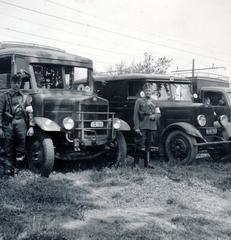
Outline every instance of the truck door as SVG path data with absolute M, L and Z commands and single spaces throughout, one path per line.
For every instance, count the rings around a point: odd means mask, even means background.
M 2 90 L 11 88 L 10 87 L 10 81 L 12 70 L 13 72 L 12 65 L 12 57 L 10 56 L 6 57 L 0 57 L 0 89 Z

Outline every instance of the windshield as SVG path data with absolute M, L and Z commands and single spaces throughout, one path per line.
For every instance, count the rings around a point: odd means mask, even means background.
M 32 64 L 36 81 L 37 85 L 38 88 L 49 89 L 68 89 L 80 91 L 90 91 L 92 90 L 89 82 L 89 72 L 87 68 L 84 68 L 72 66 L 67 66 L 51 64 Z
M 170 88 L 168 83 L 152 83 L 153 93 L 151 97 L 153 98 L 153 99 L 166 101 L 166 100 L 170 99 L 171 96 L 170 92 Z
M 172 91 L 172 96 L 173 100 L 180 101 L 190 101 L 192 100 L 191 93 L 190 85 L 188 84 L 181 84 L 177 83 L 177 84 L 172 83 L 171 85 L 170 83 Z
M 166 82 L 159 82 L 147 81 L 151 84 L 152 88 L 152 93 L 151 97 L 156 100 L 165 101 L 171 100 L 180 101 L 192 101 L 191 94 L 191 85 L 189 84 L 185 84 Z M 144 91 L 143 93 L 142 87 L 144 83 L 140 81 L 129 82 L 129 98 L 136 98 L 141 96 L 142 98 L 144 95 Z

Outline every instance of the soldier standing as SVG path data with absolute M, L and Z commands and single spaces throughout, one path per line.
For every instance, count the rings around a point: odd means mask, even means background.
M 133 121 L 134 119 L 134 129 L 136 133 L 135 141 L 136 143 L 136 147 L 134 159 L 134 166 L 135 166 L 140 163 L 139 162 L 140 156 L 142 151 L 145 151 L 144 164 L 145 167 L 148 167 L 148 165 L 150 158 L 150 148 L 155 139 L 155 137 L 157 129 L 157 123 L 160 117 L 160 110 L 157 103 L 154 99 L 150 98 L 153 93 L 152 88 L 152 84 L 150 83 L 146 83 L 143 85 L 143 89 L 145 96 L 142 98 L 138 98 L 135 103 Z
M 5 151 L 7 158 L 12 164 L 12 166 L 16 159 L 16 162 L 23 161 L 25 157 L 25 148 L 26 136 L 32 136 L 34 133 L 33 125 L 34 127 L 33 114 L 33 109 L 31 103 L 32 101 L 30 96 L 23 93 L 20 89 L 22 78 L 30 76 L 25 74 L 25 72 L 20 72 L 12 76 L 11 83 L 11 89 L 4 93 L 2 95 L 0 99 L 0 137 L 5 139 Z

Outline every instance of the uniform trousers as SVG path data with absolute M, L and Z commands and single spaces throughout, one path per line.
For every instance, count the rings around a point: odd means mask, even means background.
M 150 160 L 150 148 L 153 144 L 155 141 L 156 134 L 156 130 L 142 129 L 141 130 L 141 134 L 143 135 L 138 134 L 136 135 L 135 140 L 136 147 L 134 157 L 134 165 L 139 164 L 139 160 L 141 155 L 141 152 L 145 151 L 144 163 L 145 167 L 148 167 L 148 164 Z
M 6 154 L 9 159 L 10 160 L 14 161 L 15 156 L 24 156 L 25 154 L 25 146 L 27 129 L 27 125 L 24 119 L 14 119 L 7 125 L 9 126 L 4 126 L 5 142 L 5 150 Z

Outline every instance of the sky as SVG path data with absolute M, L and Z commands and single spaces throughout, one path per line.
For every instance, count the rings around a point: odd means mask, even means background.
M 51 46 L 63 49 L 70 53 L 93 59 L 95 71 L 104 72 L 108 70 L 110 66 L 114 66 L 122 61 L 129 63 L 142 60 L 145 52 L 150 53 L 156 59 L 164 56 L 173 60 L 169 72 L 178 69 L 192 69 L 192 59 L 195 59 L 195 68 L 220 67 L 226 67 L 216 70 L 209 70 L 210 74 L 216 73 L 231 77 L 231 0 L 225 0 L 102 0 L 41 0 L 37 1 L 23 0 L 0 0 L 0 41 L 8 41 L 27 42 Z

